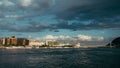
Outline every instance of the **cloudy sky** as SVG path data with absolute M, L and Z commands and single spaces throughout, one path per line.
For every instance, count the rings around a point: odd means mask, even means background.
M 84 44 L 88 43 L 91 44 L 104 44 L 109 41 L 116 37 L 120 36 L 120 1 L 118 0 L 74 0 L 0 0 L 0 37 L 8 37 L 14 35 L 18 37 L 34 38 L 41 39 L 55 39 L 59 40 L 75 42 L 76 40 Z

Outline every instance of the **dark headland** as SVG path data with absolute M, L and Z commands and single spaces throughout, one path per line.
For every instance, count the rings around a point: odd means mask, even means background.
M 118 37 L 116 38 L 106 45 L 107 47 L 111 47 L 120 48 L 120 37 Z

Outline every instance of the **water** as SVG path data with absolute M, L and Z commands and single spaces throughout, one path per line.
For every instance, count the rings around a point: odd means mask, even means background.
M 44 49 L 40 48 L 42 49 L 12 49 L 14 50 L 10 49 L 6 50 L 7 49 L 0 49 L 0 68 L 120 68 L 120 49 L 114 48 L 95 48 L 91 49 L 93 48 L 83 49 L 85 48 L 76 49 L 72 48 L 68 49 Z

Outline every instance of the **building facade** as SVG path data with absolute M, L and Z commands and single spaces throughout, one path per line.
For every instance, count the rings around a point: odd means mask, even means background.
M 32 46 L 39 47 L 41 46 L 44 45 L 44 42 L 42 42 L 35 40 L 31 40 L 29 44 L 29 46 L 30 46 L 34 47 Z
M 15 46 L 19 45 L 17 46 L 25 45 L 23 46 L 29 45 L 29 40 L 25 38 L 17 38 L 14 36 L 10 37 L 12 38 L 1 38 L 0 41 L 0 45 L 8 46 L 9 45 L 17 45 Z
M 12 36 L 10 39 L 10 44 L 15 45 L 17 45 L 18 42 L 17 41 L 19 38 L 14 37 L 16 36 Z
M 48 46 L 54 46 L 52 47 L 56 46 L 59 46 L 61 44 L 55 40 L 48 40 L 44 43 Z

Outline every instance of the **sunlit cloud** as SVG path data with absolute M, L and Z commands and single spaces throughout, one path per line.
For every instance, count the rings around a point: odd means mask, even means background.
M 58 36 L 48 35 L 45 37 L 44 38 L 44 39 L 49 40 L 67 40 L 80 41 L 103 41 L 104 39 L 104 37 L 100 37 L 96 36 L 84 35 L 80 34 L 78 35 L 73 37 L 69 36 L 64 36 L 62 35 Z
M 31 5 L 32 5 L 33 0 L 20 0 L 21 5 L 25 7 L 27 7 Z

